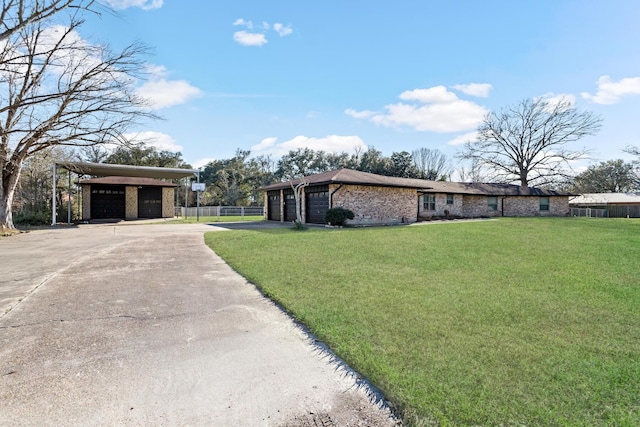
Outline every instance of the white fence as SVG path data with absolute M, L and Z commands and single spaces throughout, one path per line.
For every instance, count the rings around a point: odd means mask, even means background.
M 570 207 L 570 216 L 583 217 L 596 217 L 600 218 L 604 217 L 608 217 L 608 213 L 606 209 L 581 208 Z
M 203 217 L 207 216 L 212 217 L 238 216 L 242 217 L 249 216 L 264 216 L 264 211 L 263 207 L 247 207 L 225 206 L 202 206 L 198 208 L 194 207 L 175 207 L 175 215 L 179 217 L 194 217 L 198 216 Z

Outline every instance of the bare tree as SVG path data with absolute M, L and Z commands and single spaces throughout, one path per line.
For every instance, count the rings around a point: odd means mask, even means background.
M 478 129 L 478 137 L 476 141 L 467 142 L 463 152 L 458 156 L 463 159 L 474 161 L 495 171 L 501 179 L 511 182 L 519 181 L 522 186 L 547 184 L 558 178 L 567 176 L 571 161 L 583 158 L 588 154 L 586 150 L 573 151 L 566 148 L 568 144 L 579 140 L 584 137 L 597 133 L 601 126 L 601 118 L 588 111 L 579 111 L 568 101 L 564 99 L 558 102 L 553 102 L 540 98 L 525 100 L 498 113 L 493 112 L 486 115 Z
M 72 8 L 88 10 L 96 3 L 95 0 L 34 0 L 30 1 L 20 0 L 3 0 L 3 4 L 0 13 L 0 41 L 7 39 L 16 33 L 29 25 L 52 17 L 67 8 Z
M 43 150 L 56 146 L 91 146 L 106 143 L 127 143 L 122 133 L 143 119 L 156 117 L 145 107 L 145 102 L 135 94 L 134 84 L 142 75 L 145 65 L 142 59 L 147 50 L 139 44 L 130 45 L 120 52 L 113 52 L 105 46 L 92 45 L 83 40 L 75 30 L 84 22 L 77 16 L 70 16 L 67 25 L 48 26 L 46 20 L 24 25 L 4 41 L 0 49 L 0 228 L 14 229 L 11 208 L 15 190 L 24 160 Z
M 640 157 L 640 147 L 631 146 L 627 146 L 623 151 L 630 154 Z
M 469 165 L 464 165 L 460 166 L 460 168 L 456 170 L 458 177 L 457 179 L 461 182 L 481 183 L 496 182 L 501 182 L 499 178 L 491 171 L 484 167 L 476 160 L 472 160 Z
M 413 165 L 417 169 L 420 179 L 432 180 L 445 179 L 450 177 L 452 170 L 450 162 L 446 155 L 436 149 L 420 148 L 412 152 Z
M 294 184 L 295 181 L 291 180 L 291 186 L 293 190 L 296 207 L 296 228 L 302 228 L 302 193 L 305 187 L 309 185 L 304 176 L 300 176 L 297 183 Z

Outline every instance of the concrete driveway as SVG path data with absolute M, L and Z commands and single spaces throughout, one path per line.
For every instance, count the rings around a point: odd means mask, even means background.
M 286 315 L 231 269 L 203 243 L 203 231 L 233 232 L 220 227 L 195 224 L 125 224 L 121 225 L 95 225 L 35 231 L 0 240 L 0 425 L 83 425 L 298 426 L 395 425 L 387 409 L 369 400 L 370 390 L 312 342 Z

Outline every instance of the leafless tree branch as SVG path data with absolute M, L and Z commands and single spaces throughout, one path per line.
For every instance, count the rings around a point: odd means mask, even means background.
M 478 163 L 495 171 L 498 176 L 508 182 L 519 181 L 521 185 L 546 185 L 556 179 L 569 176 L 570 162 L 584 157 L 588 154 L 587 150 L 568 150 L 566 145 L 598 132 L 601 126 L 601 118 L 588 111 L 578 111 L 566 99 L 554 104 L 541 98 L 525 100 L 498 113 L 493 112 L 486 115 L 478 129 L 478 140 L 467 143 L 463 151 L 458 157 Z

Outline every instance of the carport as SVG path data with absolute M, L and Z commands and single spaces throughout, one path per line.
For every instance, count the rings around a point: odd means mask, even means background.
M 139 212 L 138 200 L 143 202 L 142 218 L 148 215 L 157 214 L 157 205 L 162 196 L 157 189 L 173 187 L 173 184 L 163 185 L 160 179 L 180 179 L 195 176 L 199 180 L 199 170 L 194 169 L 169 168 L 81 162 L 55 162 L 53 168 L 52 221 L 52 225 L 56 225 L 56 217 L 57 203 L 55 195 L 58 166 L 78 175 L 89 175 L 97 177 L 106 177 L 87 181 L 91 184 L 95 184 L 99 202 L 93 205 L 98 209 L 97 204 L 105 216 L 113 215 L 126 217 L 127 201 L 126 188 L 139 189 L 142 195 L 139 200 L 136 190 L 135 201 L 136 212 Z M 71 214 L 71 204 L 69 203 L 68 221 L 70 222 Z M 69 174 L 69 188 L 71 188 L 71 174 Z M 144 205 L 145 201 L 149 202 Z

